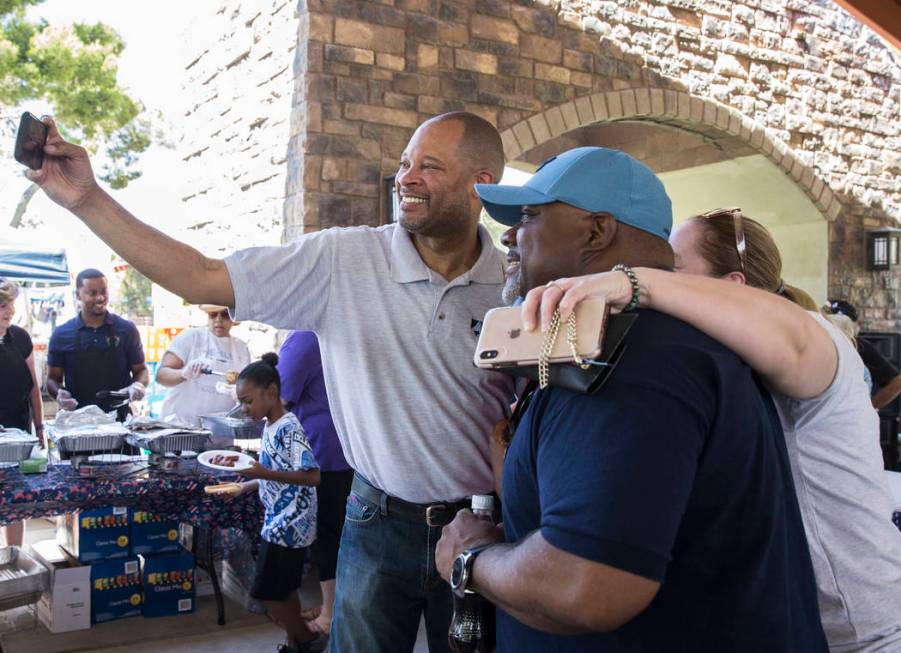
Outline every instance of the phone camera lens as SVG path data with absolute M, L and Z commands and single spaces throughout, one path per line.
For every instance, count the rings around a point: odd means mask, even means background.
M 498 354 L 498 350 L 486 350 L 481 353 L 480 356 L 483 360 L 486 360 L 496 358 Z

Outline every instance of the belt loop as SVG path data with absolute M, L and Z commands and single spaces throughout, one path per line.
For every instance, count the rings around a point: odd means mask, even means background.
M 379 501 L 380 515 L 385 518 L 388 514 L 387 505 L 388 494 L 384 492 L 379 492 Z

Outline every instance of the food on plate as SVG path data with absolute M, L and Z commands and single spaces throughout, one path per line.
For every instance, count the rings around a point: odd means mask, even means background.
M 234 467 L 240 458 L 238 455 L 224 454 L 218 454 L 211 457 L 208 462 L 211 464 L 226 467 Z
M 227 384 L 235 384 L 238 377 L 239 373 L 235 371 L 229 371 L 224 374 Z

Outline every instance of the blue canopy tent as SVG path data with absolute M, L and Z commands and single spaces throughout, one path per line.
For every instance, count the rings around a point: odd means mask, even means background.
M 22 283 L 35 283 L 51 285 L 66 285 L 70 284 L 70 279 L 66 256 L 64 250 L 37 250 L 29 248 L 6 248 L 0 247 L 0 276 Z

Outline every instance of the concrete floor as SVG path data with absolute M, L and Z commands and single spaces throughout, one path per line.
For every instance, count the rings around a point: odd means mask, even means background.
M 214 598 L 210 596 L 197 599 L 197 611 L 192 614 L 152 619 L 137 617 L 96 625 L 89 630 L 53 635 L 35 619 L 33 608 L 25 608 L 0 614 L 0 653 L 239 653 L 273 651 L 284 641 L 283 632 L 263 616 L 249 613 L 237 604 L 226 601 L 226 626 L 217 626 Z M 26 548 L 31 542 L 54 538 L 54 526 L 46 520 L 31 520 L 26 529 Z M 301 590 L 301 600 L 304 606 L 319 605 L 321 598 L 315 577 L 309 577 Z M 427 653 L 424 628 L 422 623 L 414 653 Z

